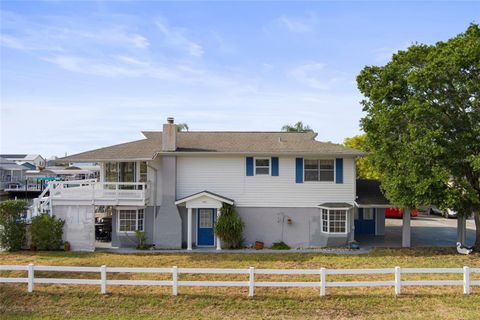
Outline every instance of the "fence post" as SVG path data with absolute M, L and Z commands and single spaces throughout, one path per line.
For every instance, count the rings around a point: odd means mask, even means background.
M 107 276 L 106 265 L 102 265 L 100 268 L 101 278 L 101 292 L 102 294 L 106 294 L 107 292 Z
M 250 267 L 249 270 L 249 297 L 253 297 L 254 295 L 254 275 L 255 269 L 254 267 Z
M 467 295 L 470 294 L 470 269 L 468 266 L 464 266 L 463 269 L 463 293 Z
M 395 269 L 395 293 L 396 295 L 400 295 L 401 293 L 401 268 L 398 266 L 396 266 Z
M 172 294 L 173 296 L 177 296 L 178 294 L 178 267 L 176 266 L 175 265 L 172 269 Z
M 326 270 L 323 266 L 320 270 L 320 296 L 325 296 L 326 294 Z
M 34 284 L 34 264 L 32 263 L 31 262 L 28 266 L 28 291 L 29 293 L 33 292 Z

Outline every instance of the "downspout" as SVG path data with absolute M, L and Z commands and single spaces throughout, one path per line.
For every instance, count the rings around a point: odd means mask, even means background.
M 147 168 L 149 168 L 153 170 L 154 171 L 155 183 L 154 181 L 153 191 L 154 217 L 156 220 L 157 214 L 157 191 L 157 172 L 158 170 L 152 166 L 147 163 Z M 156 224 L 154 220 L 153 227 L 153 234 L 152 236 L 153 238 L 156 232 Z

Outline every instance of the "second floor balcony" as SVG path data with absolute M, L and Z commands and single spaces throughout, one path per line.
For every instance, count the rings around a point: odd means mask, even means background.
M 55 205 L 71 205 L 76 203 L 81 204 L 108 205 L 141 206 L 147 205 L 150 197 L 150 188 L 149 183 L 131 182 L 99 182 L 94 179 L 89 180 L 63 181 L 49 182 L 49 197 Z

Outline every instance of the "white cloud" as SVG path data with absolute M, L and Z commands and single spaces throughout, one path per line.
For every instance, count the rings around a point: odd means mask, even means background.
M 332 90 L 335 86 L 339 86 L 350 85 L 352 81 L 348 76 L 348 75 L 342 72 L 334 70 L 329 70 L 325 64 L 317 62 L 308 62 L 295 67 L 290 71 L 290 75 L 297 81 L 306 85 L 312 88 L 323 90 Z
M 306 33 L 314 31 L 317 21 L 316 15 L 311 14 L 301 17 L 296 17 L 288 16 L 284 14 L 277 18 L 274 22 L 282 26 L 291 32 L 298 33 Z
M 186 51 L 190 55 L 196 57 L 200 57 L 204 55 L 204 50 L 202 46 L 195 42 L 189 39 L 186 35 L 186 30 L 169 26 L 166 21 L 159 19 L 156 23 L 156 25 L 167 41 L 170 44 L 180 49 Z

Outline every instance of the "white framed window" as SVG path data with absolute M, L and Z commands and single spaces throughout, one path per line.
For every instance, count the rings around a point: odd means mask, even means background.
M 343 234 L 347 233 L 348 228 L 347 227 L 347 220 L 348 212 L 347 210 L 327 209 L 322 209 L 322 230 L 324 233 Z
M 144 231 L 144 209 L 122 209 L 118 211 L 118 232 L 127 232 Z
M 363 211 L 363 220 L 373 220 L 374 218 L 374 209 L 372 208 L 364 208 Z
M 304 159 L 304 181 L 319 181 L 334 182 L 335 172 L 335 163 L 333 159 Z
M 213 211 L 210 209 L 199 209 L 199 228 L 212 228 L 213 226 Z
M 270 159 L 268 158 L 255 158 L 255 175 L 270 175 Z

